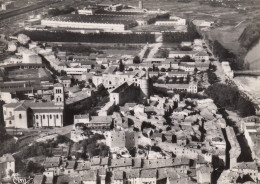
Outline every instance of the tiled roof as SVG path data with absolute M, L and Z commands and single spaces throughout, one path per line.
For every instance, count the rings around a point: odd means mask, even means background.
M 140 169 L 130 169 L 125 171 L 126 173 L 126 178 L 128 179 L 135 178 L 139 178 L 140 174 Z
M 123 180 L 124 178 L 124 172 L 121 170 L 117 170 L 119 171 L 114 171 L 113 174 L 113 179 L 116 180 Z
M 75 167 L 76 161 L 67 161 L 67 165 L 66 168 L 69 169 L 74 169 Z
M 147 170 L 141 170 L 140 178 L 156 178 L 156 175 L 157 171 L 158 170 L 154 169 L 149 170 L 151 169 Z
M 132 166 L 132 159 L 130 158 L 122 158 L 118 159 L 111 159 L 111 163 L 110 167 L 121 167 Z
M 77 171 L 82 170 L 89 170 L 91 167 L 91 163 L 88 161 L 81 161 L 83 162 L 78 162 L 77 165 L 76 170 L 79 170 Z

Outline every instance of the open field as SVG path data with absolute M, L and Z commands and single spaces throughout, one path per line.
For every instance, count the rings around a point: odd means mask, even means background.
M 8 76 L 7 76 L 9 80 L 16 80 L 14 81 L 23 80 L 33 80 L 37 79 L 46 80 L 51 80 L 52 78 L 50 73 L 45 69 L 39 68 L 41 69 L 25 69 L 13 70 L 8 72 Z

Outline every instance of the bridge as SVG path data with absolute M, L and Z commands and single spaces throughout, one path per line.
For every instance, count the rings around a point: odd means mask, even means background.
M 258 76 L 260 76 L 260 70 L 242 70 L 240 71 L 234 71 L 234 76 L 243 75 Z

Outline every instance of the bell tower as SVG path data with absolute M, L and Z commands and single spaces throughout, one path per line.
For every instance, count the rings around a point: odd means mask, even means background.
M 64 105 L 65 98 L 64 97 L 64 87 L 61 83 L 57 83 L 55 84 L 54 85 L 53 91 L 54 95 L 54 101 L 55 105 Z

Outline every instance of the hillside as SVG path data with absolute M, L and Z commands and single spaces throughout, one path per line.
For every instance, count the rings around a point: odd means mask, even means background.
M 242 47 L 247 48 L 245 49 L 249 50 L 259 41 L 260 37 L 260 23 L 256 23 L 258 24 L 249 24 L 244 30 L 239 38 L 239 41 Z

